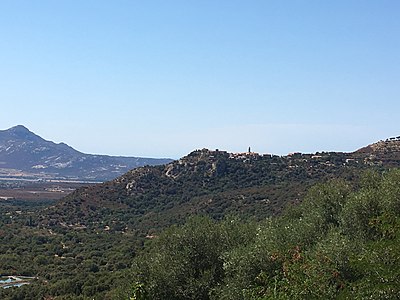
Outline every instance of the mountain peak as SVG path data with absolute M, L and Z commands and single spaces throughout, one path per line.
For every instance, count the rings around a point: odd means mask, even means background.
M 77 179 L 88 180 L 106 180 L 114 178 L 134 168 L 145 165 L 156 165 L 170 162 L 172 160 L 166 159 L 160 159 L 129 157 L 117 157 L 101 155 L 93 155 L 81 153 L 64 143 L 57 144 L 51 141 L 46 140 L 32 132 L 23 125 L 18 125 L 5 130 L 0 130 L 0 157 L 1 175 L 8 176 L 15 173 L 38 178 Z
M 16 132 L 25 133 L 30 132 L 29 129 L 22 125 L 16 125 L 16 126 L 9 128 L 8 131 L 12 132 Z
M 4 134 L 7 135 L 7 136 L 16 138 L 20 140 L 42 140 L 42 138 L 38 136 L 34 133 L 29 130 L 29 129 L 22 125 L 17 125 L 15 126 L 10 128 L 6 130 L 1 131 L 3 135 Z

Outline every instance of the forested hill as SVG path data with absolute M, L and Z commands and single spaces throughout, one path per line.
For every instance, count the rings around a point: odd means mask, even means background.
M 197 150 L 182 158 L 166 165 L 134 169 L 112 181 L 80 189 L 59 201 L 38 203 L 15 201 L 2 201 L 0 207 L 0 273 L 9 276 L 29 276 L 32 284 L 16 288 L 0 289 L 0 299 L 206 299 L 399 299 L 400 208 L 399 169 L 387 171 L 400 165 L 400 141 L 394 139 L 376 143 L 351 153 L 336 153 L 294 154 L 282 157 L 252 153 L 233 154 L 221 151 Z M 293 202 L 301 202 L 286 209 L 281 213 L 282 207 Z M 199 217 L 187 218 L 193 215 L 207 215 Z M 280 214 L 271 218 L 264 217 Z
M 228 214 L 237 214 L 261 219 L 267 216 L 278 214 L 287 203 L 300 201 L 308 188 L 317 182 L 339 177 L 351 180 L 366 168 L 386 169 L 400 166 L 400 139 L 395 138 L 370 145 L 352 153 L 326 152 L 311 154 L 295 153 L 287 156 L 261 155 L 254 153 L 228 153 L 223 151 L 197 150 L 178 160 L 165 165 L 137 168 L 112 181 L 78 190 L 64 199 L 56 206 L 47 210 L 41 220 L 42 224 L 50 226 L 62 223 L 72 227 L 77 226 L 97 227 L 106 223 L 116 230 L 123 231 L 135 230 L 146 231 L 167 226 L 171 224 L 183 222 L 188 215 L 203 214 L 219 219 Z

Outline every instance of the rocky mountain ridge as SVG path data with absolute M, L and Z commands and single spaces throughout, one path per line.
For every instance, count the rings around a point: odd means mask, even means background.
M 172 159 L 162 159 L 131 157 L 121 157 L 102 155 L 85 154 L 78 151 L 64 143 L 57 144 L 46 140 L 35 134 L 22 125 L 18 125 L 7 130 L 0 131 L 0 177 L 11 178 L 60 179 L 103 181 L 112 179 L 126 172 L 131 169 L 147 165 L 155 165 L 167 163 Z

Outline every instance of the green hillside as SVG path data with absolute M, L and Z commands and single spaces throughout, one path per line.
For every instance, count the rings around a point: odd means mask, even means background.
M 284 157 L 251 153 L 233 154 L 221 151 L 198 150 L 181 159 L 162 166 L 144 167 L 133 170 L 109 182 L 79 189 L 58 202 L 29 203 L 8 201 L 0 203 L 0 275 L 35 276 L 30 285 L 0 290 L 0 299 L 134 299 L 215 299 L 298 299 L 349 297 L 362 297 L 363 286 L 367 286 L 373 294 L 377 279 L 370 269 L 373 263 L 381 264 L 384 280 L 396 283 L 397 269 L 385 269 L 385 257 L 396 263 L 397 215 L 397 197 L 398 172 L 389 170 L 400 166 L 400 141 L 393 139 L 371 145 L 353 153 L 337 153 L 293 154 Z M 386 257 L 368 256 L 368 249 L 382 249 L 387 246 Z M 345 267 L 351 269 L 350 273 L 339 268 L 340 260 L 347 256 L 351 259 Z M 339 249 L 344 240 L 347 244 L 343 251 Z M 375 173 L 369 176 L 363 175 L 366 171 Z M 322 291 L 315 288 L 320 284 Z
M 206 215 L 216 219 L 221 219 L 226 215 L 234 214 L 260 219 L 277 214 L 288 204 L 301 201 L 309 187 L 318 182 L 322 182 L 332 178 L 355 179 L 361 171 L 370 168 L 381 170 L 394 167 L 400 167 L 400 143 L 397 139 L 378 143 L 352 153 L 325 152 L 312 154 L 297 153 L 286 156 L 262 155 L 254 153 L 245 153 L 233 154 L 222 151 L 198 150 L 181 159 L 165 165 L 139 168 L 131 171 L 111 181 L 85 189 L 80 189 L 66 198 L 54 208 L 47 210 L 38 222 L 44 226 L 49 227 L 65 224 L 70 227 L 87 227 L 94 230 L 99 227 L 109 226 L 120 231 L 139 231 L 145 235 L 151 230 L 157 230 L 166 226 L 183 222 L 187 217 L 195 214 Z
M 136 299 L 252 299 L 256 300 L 273 299 L 399 299 L 400 292 L 400 170 L 394 170 L 383 174 L 367 172 L 355 185 L 342 180 L 336 180 L 314 186 L 300 205 L 290 208 L 283 215 L 258 222 L 246 222 L 230 218 L 217 223 L 206 217 L 190 219 L 184 226 L 175 226 L 163 232 L 135 261 L 131 283 L 131 290 L 126 293 Z

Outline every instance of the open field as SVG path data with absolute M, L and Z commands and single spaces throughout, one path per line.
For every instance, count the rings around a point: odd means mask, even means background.
M 19 183 L 11 182 L 4 183 L 0 185 L 0 202 L 5 202 L 15 200 L 29 200 L 33 201 L 46 200 L 58 200 L 72 192 L 76 189 L 84 186 L 88 186 L 94 183 L 72 182 L 21 182 Z

